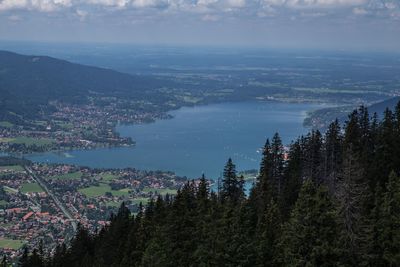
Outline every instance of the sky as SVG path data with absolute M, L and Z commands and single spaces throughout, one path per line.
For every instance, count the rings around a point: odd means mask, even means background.
M 183 45 L 254 46 L 259 47 L 276 47 L 333 49 L 348 50 L 400 51 L 400 0 L 0 0 L 0 40 L 9 40 L 67 42 L 92 42 Z

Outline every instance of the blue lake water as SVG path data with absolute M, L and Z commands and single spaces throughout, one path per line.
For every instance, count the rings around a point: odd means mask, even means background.
M 50 153 L 31 155 L 27 157 L 32 160 L 43 162 L 64 163 L 95 167 L 117 168 L 130 167 L 149 170 L 168 170 L 173 171 L 180 175 L 195 178 L 205 173 L 207 177 L 215 179 L 220 175 L 227 160 L 230 156 L 236 164 L 238 170 L 258 169 L 261 154 L 256 151 L 263 146 L 267 138 L 271 137 L 275 132 L 279 132 L 285 144 L 289 144 L 293 139 L 308 131 L 302 124 L 307 112 L 322 107 L 316 105 L 267 102 L 245 102 L 243 103 L 227 103 L 193 107 L 187 107 L 171 112 L 174 118 L 169 120 L 161 120 L 150 124 L 118 126 L 117 130 L 124 136 L 131 136 L 136 142 L 136 146 L 130 147 L 113 148 L 77 151 L 70 151 L 64 154 Z

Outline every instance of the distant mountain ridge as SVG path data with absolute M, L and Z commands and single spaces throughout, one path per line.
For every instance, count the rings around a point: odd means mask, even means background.
M 150 96 L 153 102 L 161 97 L 154 89 L 165 86 L 165 81 L 160 81 L 151 77 L 143 76 L 135 76 L 118 72 L 113 70 L 83 65 L 78 64 L 45 56 L 27 56 L 5 51 L 0 51 L 0 120 L 4 120 L 8 117 L 16 114 L 20 116 L 29 117 L 35 116 L 38 112 L 46 112 L 48 108 L 48 102 L 52 100 L 75 103 L 84 103 L 89 95 L 97 95 L 127 97 L 134 99 L 148 99 Z

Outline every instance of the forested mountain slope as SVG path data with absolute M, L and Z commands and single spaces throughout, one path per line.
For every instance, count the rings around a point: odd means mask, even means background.
M 29 255 L 28 250 L 20 260 L 20 266 L 67 266 L 209 266 L 400 266 L 400 102 L 394 111 L 386 110 L 382 120 L 371 119 L 366 108 L 362 107 L 351 113 L 343 130 L 337 121 L 331 124 L 325 135 L 316 130 L 294 141 L 291 145 L 287 161 L 283 146 L 278 134 L 265 144 L 259 177 L 248 197 L 243 192 L 243 178 L 237 176 L 233 161 L 228 160 L 224 170 L 222 185 L 218 193 L 210 192 L 207 180 L 203 177 L 198 185 L 190 181 L 173 197 L 160 197 L 151 201 L 134 217 L 123 204 L 117 214 L 111 218 L 111 224 L 97 233 L 89 233 L 84 228 L 80 228 L 70 246 L 60 245 L 52 256 L 48 257 L 40 247 Z
M 144 76 L 136 76 L 125 74 L 111 70 L 71 63 L 66 61 L 44 56 L 26 56 L 0 50 L 0 119 L 5 120 L 16 115 L 27 117 L 34 117 L 40 112 L 46 112 L 50 107 L 48 103 L 55 100 L 63 102 L 73 103 L 77 104 L 86 102 L 89 96 L 108 96 L 125 97 L 138 100 L 166 101 L 154 89 L 168 85 L 168 82 Z

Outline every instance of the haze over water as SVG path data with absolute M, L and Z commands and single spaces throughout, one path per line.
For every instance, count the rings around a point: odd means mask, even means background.
M 209 177 L 215 179 L 222 171 L 226 160 L 231 156 L 239 170 L 258 169 L 261 154 L 257 150 L 263 146 L 267 138 L 271 138 L 275 132 L 279 132 L 285 144 L 289 144 L 294 139 L 307 131 L 302 124 L 307 112 L 322 106 L 306 104 L 295 104 L 268 102 L 246 102 L 242 103 L 227 103 L 193 107 L 186 107 L 170 113 L 175 117 L 169 120 L 162 120 L 149 124 L 120 126 L 116 129 L 124 136 L 131 136 L 136 142 L 136 147 L 129 147 L 68 152 L 68 156 L 52 153 L 28 156 L 35 161 L 73 164 L 85 166 L 104 168 L 116 168 L 131 167 L 148 170 L 168 170 L 173 171 L 180 175 L 195 178 L 204 173 Z

